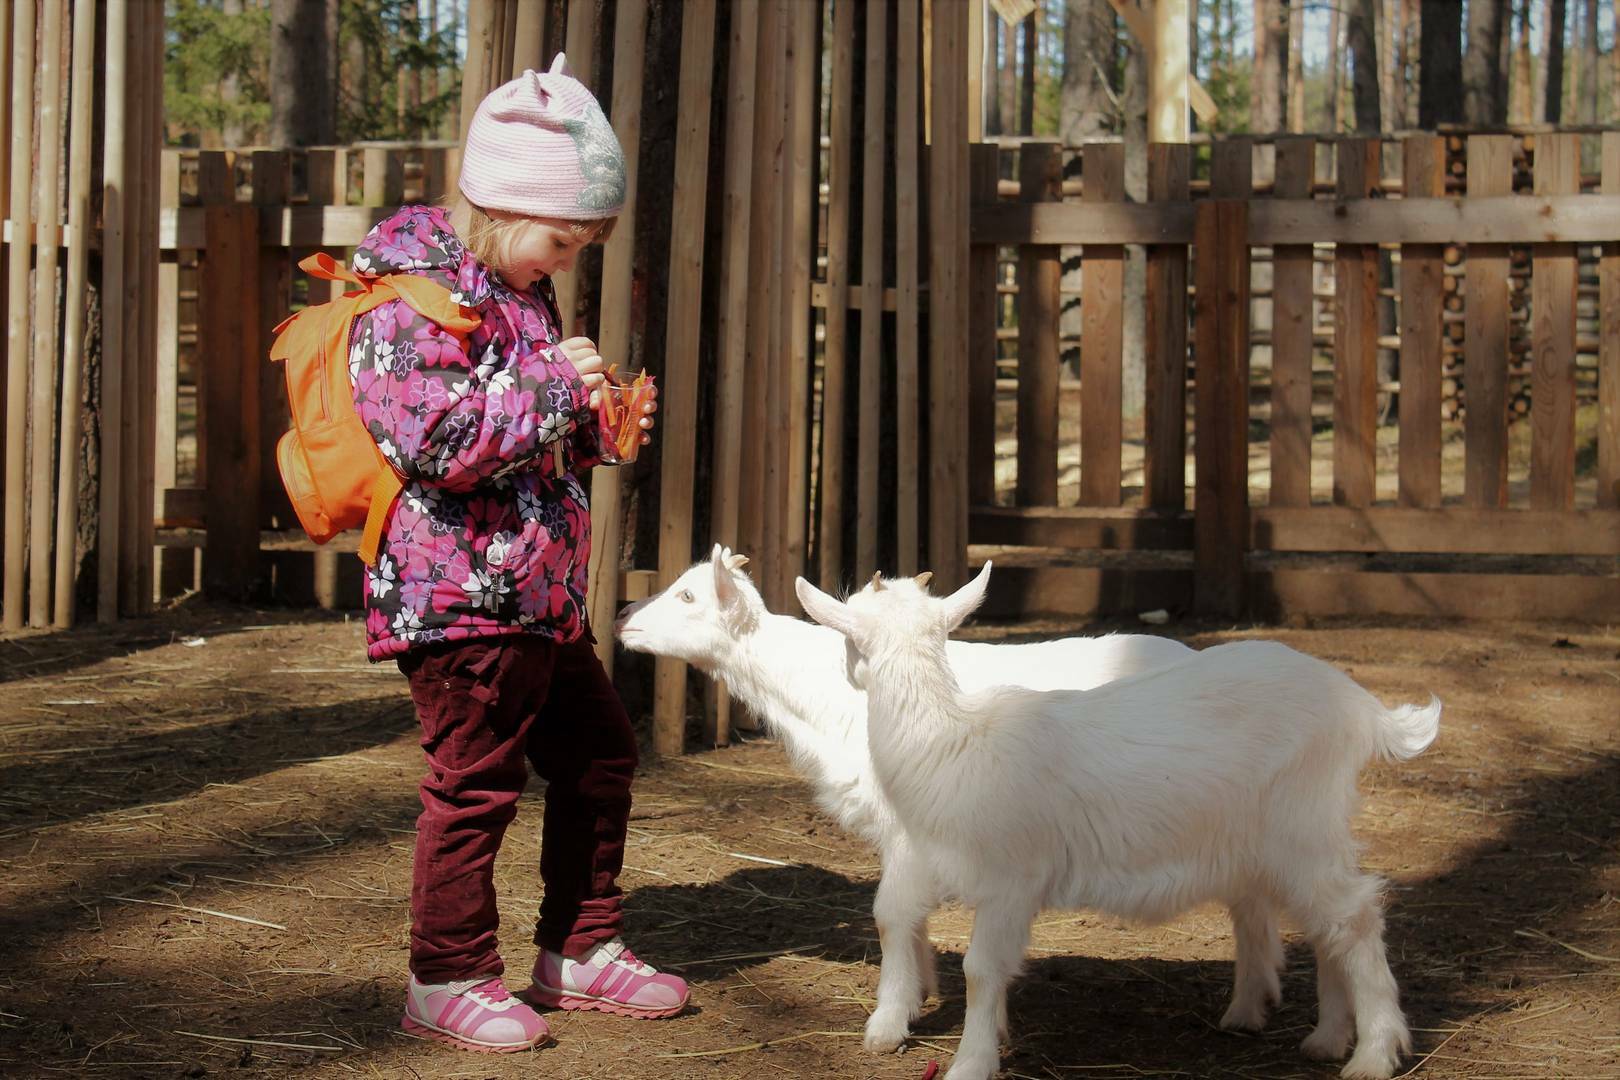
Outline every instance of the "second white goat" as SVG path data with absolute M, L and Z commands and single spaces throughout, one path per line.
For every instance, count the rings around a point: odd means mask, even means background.
M 731 695 L 754 711 L 783 743 L 795 767 L 811 781 L 818 804 L 844 828 L 878 848 L 883 872 L 873 908 L 883 954 L 877 1005 L 866 1026 L 866 1046 L 872 1051 L 892 1051 L 902 1043 L 925 998 L 935 990 L 927 918 L 944 896 L 905 835 L 874 776 L 867 738 L 867 695 L 850 683 L 844 638 L 835 630 L 769 611 L 743 568 L 747 558 L 716 545 L 710 559 L 693 566 L 661 593 L 626 607 L 614 629 L 627 649 L 683 660 L 724 681 Z M 950 641 L 948 660 L 961 685 L 976 689 L 1008 683 L 1037 688 L 1087 688 L 1185 659 L 1193 650 L 1173 640 L 1147 635 L 1110 635 L 1013 645 Z M 1255 928 L 1271 935 L 1271 947 L 1281 953 L 1275 926 Z
M 975 909 L 974 928 L 964 962 L 968 1001 L 962 1041 L 946 1080 L 987 1080 L 999 1066 L 999 1036 L 1005 1033 L 1007 985 L 1020 967 L 1034 917 L 1043 908 L 1091 908 L 1147 923 L 1170 919 L 1201 903 L 1218 902 L 1230 909 L 1237 937 L 1237 984 L 1223 1026 L 1257 1028 L 1278 992 L 1278 911 L 1293 915 L 1316 951 L 1319 1022 L 1301 1047 L 1310 1057 L 1338 1059 L 1355 1043 L 1346 1078 L 1388 1078 L 1411 1042 L 1385 954 L 1379 880 L 1359 870 L 1350 821 L 1357 804 L 1356 775 L 1371 756 L 1405 760 L 1423 751 L 1437 735 L 1440 703 L 1387 709 L 1338 669 L 1274 642 L 1241 642 L 1208 648 L 1167 667 L 1084 691 L 1041 692 L 1006 686 L 968 693 L 947 658 L 946 638 L 982 601 L 990 565 L 977 578 L 947 598 L 933 598 L 913 580 L 874 581 L 844 604 L 798 579 L 798 597 L 814 619 L 841 632 L 866 665 L 869 743 L 876 777 L 908 837 L 942 888 Z

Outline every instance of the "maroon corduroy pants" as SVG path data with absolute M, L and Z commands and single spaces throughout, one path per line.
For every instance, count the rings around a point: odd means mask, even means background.
M 544 889 L 534 941 L 543 947 L 575 957 L 618 934 L 623 897 L 615 882 L 621 867 L 638 748 L 626 711 L 587 638 L 565 645 L 527 634 L 425 646 L 399 658 L 417 710 L 428 770 L 419 787 L 423 811 L 418 819 L 412 891 L 411 970 L 422 983 L 435 983 L 502 973 L 497 946 L 498 917 L 493 882 L 494 858 L 527 780 L 529 764 L 546 783 L 540 871 Z

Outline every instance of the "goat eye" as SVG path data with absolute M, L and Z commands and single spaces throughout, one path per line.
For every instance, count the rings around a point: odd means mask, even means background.
M 690 603 L 694 602 L 694 597 L 690 590 L 682 590 L 678 595 L 683 602 Z

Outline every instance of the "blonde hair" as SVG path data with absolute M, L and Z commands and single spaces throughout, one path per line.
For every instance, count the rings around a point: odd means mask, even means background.
M 483 264 L 499 272 L 510 268 L 510 250 L 526 231 L 541 223 L 536 219 L 513 214 L 496 217 L 457 191 L 451 201 L 451 211 L 466 207 L 468 224 L 460 238 L 469 252 Z M 613 232 L 617 217 L 582 221 L 568 221 L 567 225 L 575 237 L 582 239 L 583 243 L 605 242 Z

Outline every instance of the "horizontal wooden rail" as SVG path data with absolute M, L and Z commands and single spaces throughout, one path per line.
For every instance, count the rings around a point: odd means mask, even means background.
M 1361 552 L 1592 556 L 1620 556 L 1620 510 L 1550 511 L 1456 507 L 1433 508 L 1312 506 L 1293 508 L 1251 508 L 1252 546 L 1257 550 L 1308 552 Z
M 1248 244 L 1255 246 L 1310 243 L 1588 243 L 1620 240 L 1620 196 L 1606 195 L 1520 196 L 1395 200 L 1369 199 L 1345 200 L 1249 199 Z M 1072 203 L 974 205 L 970 240 L 977 244 L 1186 244 L 1192 241 L 1194 203 L 1101 205 Z
M 1190 512 L 1100 507 L 1002 507 L 975 506 L 970 513 L 970 544 L 1086 549 L 1133 550 L 1164 550 L 1191 549 L 1193 542 L 1193 519 Z
M 270 206 L 260 208 L 260 245 L 267 247 L 351 247 L 359 245 L 374 225 L 394 212 L 397 207 L 305 206 Z M 207 248 L 206 207 L 167 207 L 162 210 L 159 227 L 159 246 L 164 250 L 186 250 Z

